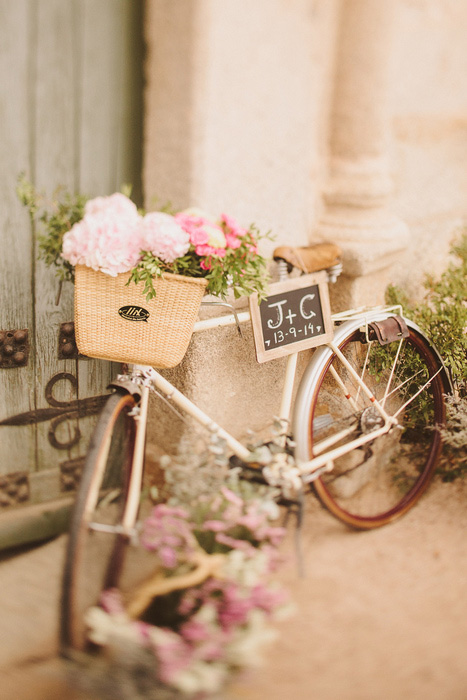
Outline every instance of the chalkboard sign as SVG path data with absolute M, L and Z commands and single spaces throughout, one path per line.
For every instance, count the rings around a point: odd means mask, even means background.
M 262 362 L 323 344 L 332 339 L 333 334 L 328 291 L 327 275 L 324 271 L 269 285 L 269 296 L 259 304 L 257 294 L 250 296 L 250 310 L 258 362 Z

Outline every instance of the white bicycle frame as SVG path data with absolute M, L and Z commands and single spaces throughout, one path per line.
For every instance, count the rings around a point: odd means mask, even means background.
M 390 312 L 400 311 L 400 307 L 379 307 L 369 310 L 360 309 L 332 315 L 333 322 L 345 321 L 335 332 L 333 340 L 317 348 L 313 357 L 315 369 L 312 362 L 309 367 L 308 380 L 304 383 L 305 389 L 297 396 L 295 416 L 300 416 L 300 405 L 309 400 L 306 389 L 313 385 L 313 379 L 319 368 L 319 360 L 325 350 L 327 356 L 330 350 L 338 356 L 342 363 L 383 419 L 383 425 L 378 429 L 362 435 L 344 445 L 330 449 L 335 444 L 351 433 L 352 429 L 344 430 L 314 446 L 314 457 L 310 460 L 304 457 L 300 450 L 295 454 L 296 464 L 304 482 L 312 481 L 317 470 L 331 470 L 334 460 L 388 432 L 397 423 L 397 419 L 388 415 L 384 407 L 384 402 L 378 402 L 368 386 L 356 372 L 339 349 L 339 345 L 349 332 L 362 327 L 367 329 L 370 322 L 385 319 Z M 235 455 L 244 462 L 251 461 L 251 451 L 189 399 L 154 368 L 142 365 L 132 365 L 130 374 L 138 374 L 143 377 L 140 405 L 135 416 L 137 424 L 132 473 L 122 526 L 124 531 L 130 532 L 134 526 L 138 512 L 144 462 L 144 452 L 149 396 L 152 387 L 172 403 L 212 433 L 223 439 Z M 295 382 L 298 353 L 288 354 L 280 407 L 279 418 L 286 425 L 290 424 L 293 391 Z M 224 316 L 198 321 L 193 328 L 195 332 L 248 322 L 251 314 L 247 311 L 235 315 L 229 314 Z M 299 418 L 295 422 L 293 434 L 298 433 L 297 445 L 307 437 L 308 426 L 301 424 Z M 344 395 L 351 395 L 343 385 Z

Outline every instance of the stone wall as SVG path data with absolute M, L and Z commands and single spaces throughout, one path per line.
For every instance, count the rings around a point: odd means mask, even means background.
M 261 229 L 274 231 L 278 242 L 302 245 L 331 238 L 344 249 L 344 273 L 331 294 L 334 309 L 382 302 L 387 282 L 398 282 L 414 294 L 420 293 L 424 272 L 441 270 L 446 265 L 448 246 L 467 214 L 467 83 L 465 79 L 467 64 L 467 4 L 454 0 L 165 0 L 147 0 L 146 22 L 147 60 L 146 64 L 144 185 L 148 207 L 170 200 L 177 207 L 196 205 L 214 213 L 229 212 L 246 225 L 254 221 Z M 258 370 L 253 360 L 238 357 L 236 333 L 226 330 L 205 334 L 195 342 L 182 365 L 170 374 L 227 427 L 264 420 L 274 405 L 273 392 L 281 382 L 283 363 L 274 361 Z M 240 413 L 236 401 L 247 387 L 247 400 Z M 158 438 L 157 424 L 153 421 L 152 441 Z M 205 390 L 215 380 L 215 393 Z M 269 255 L 272 244 L 262 250 Z

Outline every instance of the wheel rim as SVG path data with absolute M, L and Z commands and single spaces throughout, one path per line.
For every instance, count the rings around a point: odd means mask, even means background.
M 121 535 L 106 534 L 90 528 L 89 524 L 114 525 L 120 522 L 130 472 L 135 433 L 134 422 L 128 415 L 135 402 L 130 395 L 116 396 L 109 401 L 109 411 L 96 428 L 83 472 L 82 482 L 77 496 L 65 566 L 62 596 L 62 623 L 61 634 L 62 648 L 82 649 L 86 643 L 83 615 L 90 606 L 97 603 L 100 592 L 105 588 L 116 585 L 123 560 L 121 554 L 125 544 Z
M 435 468 L 441 447 L 441 438 L 436 426 L 445 423 L 445 413 L 441 375 L 432 378 L 439 367 L 425 340 L 411 329 L 409 337 L 404 341 L 397 357 L 398 342 L 382 347 L 374 343 L 362 344 L 360 332 L 355 332 L 343 342 L 340 349 L 364 377 L 389 414 L 397 414 L 401 427 L 357 450 L 335 461 L 331 474 L 324 474 L 314 482 L 316 492 L 325 505 L 338 517 L 351 526 L 363 529 L 377 527 L 392 520 L 408 510 L 419 498 L 428 484 Z M 379 414 L 342 367 L 340 361 L 333 354 L 324 368 L 318 382 L 311 409 L 310 438 L 310 454 L 319 448 L 319 441 L 335 434 L 347 424 L 352 431 L 346 440 L 378 427 Z M 337 386 L 332 367 L 345 377 L 345 384 L 353 400 L 353 406 L 343 397 L 345 389 Z M 414 393 L 431 378 L 430 382 L 417 397 Z M 397 355 L 393 377 L 390 370 Z M 386 387 L 390 378 L 391 382 L 386 399 Z

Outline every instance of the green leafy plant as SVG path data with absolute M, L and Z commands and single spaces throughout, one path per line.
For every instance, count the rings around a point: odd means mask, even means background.
M 455 382 L 464 384 L 467 379 L 467 234 L 464 234 L 458 244 L 452 246 L 451 251 L 454 260 L 442 274 L 438 280 L 431 275 L 427 276 L 424 284 L 426 291 L 424 298 L 418 303 L 410 301 L 405 292 L 396 286 L 390 286 L 387 291 L 387 304 L 401 304 L 405 313 L 425 331 L 439 351 Z
M 149 299 L 155 296 L 153 281 L 165 272 L 190 277 L 202 277 L 208 280 L 207 292 L 213 295 L 224 298 L 231 288 L 235 298 L 257 292 L 260 300 L 266 297 L 268 285 L 267 260 L 258 254 L 257 245 L 262 238 L 269 237 L 269 233 L 263 235 L 253 223 L 238 240 L 240 244 L 237 248 L 226 248 L 224 257 L 214 254 L 208 254 L 205 260 L 196 253 L 196 248 L 192 246 L 186 254 L 170 262 L 165 262 L 149 251 L 144 251 L 139 261 L 131 271 L 129 281 L 136 283 L 144 282 L 144 292 Z M 228 233 L 228 227 L 221 221 L 220 228 Z
M 403 290 L 395 286 L 389 286 L 386 298 L 388 304 L 400 304 L 406 315 L 419 325 L 438 349 L 451 375 L 456 391 L 454 397 L 447 397 L 447 426 L 441 429 L 445 448 L 438 472 L 444 481 L 450 481 L 467 473 L 467 401 L 465 397 L 467 382 L 467 234 L 464 233 L 458 243 L 452 246 L 451 251 L 453 260 L 438 280 L 428 274 L 424 284 L 426 292 L 422 300 L 416 303 L 411 301 Z M 416 374 L 417 368 L 410 366 L 410 362 L 406 362 L 407 372 Z
M 19 199 L 28 210 L 33 226 L 38 226 L 39 257 L 55 269 L 60 280 L 74 280 L 74 265 L 84 265 L 112 276 L 128 272 L 128 283 L 143 283 L 143 292 L 148 300 L 156 295 L 154 281 L 165 273 L 207 279 L 206 293 L 224 298 L 231 289 L 235 298 L 257 292 L 260 300 L 266 297 L 269 278 L 266 260 L 259 254 L 258 244 L 261 239 L 270 237 L 270 233 L 262 234 L 253 223 L 248 229 L 242 227 L 230 216 L 222 214 L 217 219 L 196 208 L 176 213 L 167 206 L 155 212 L 144 212 L 138 209 L 129 197 L 131 190 L 127 186 L 121 193 L 90 199 L 81 194 L 72 194 L 59 187 L 50 199 L 41 194 L 22 174 L 18 181 L 17 192 Z
M 467 472 L 467 398 L 464 396 L 447 396 L 447 421 L 446 428 L 441 430 L 443 440 L 446 446 L 446 454 L 443 460 L 439 471 L 443 481 L 449 482 L 454 480 L 459 477 L 464 477 Z
M 37 234 L 39 259 L 43 259 L 46 264 L 55 268 L 57 277 L 62 281 L 74 281 L 74 266 L 61 256 L 64 235 L 78 222 L 83 218 L 85 205 L 88 198 L 81 194 L 72 194 L 63 188 L 57 188 L 49 200 L 36 189 L 32 183 L 28 181 L 25 175 L 21 174 L 18 180 L 17 189 L 17 194 L 22 204 L 27 208 L 33 228 L 38 222 L 41 232 Z

